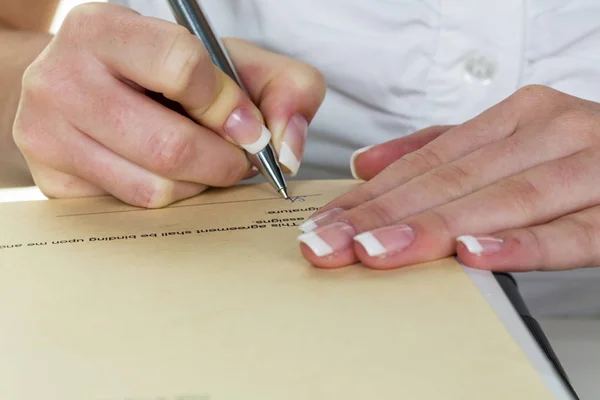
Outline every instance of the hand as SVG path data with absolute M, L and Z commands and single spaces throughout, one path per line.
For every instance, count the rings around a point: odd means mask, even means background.
M 309 261 L 320 267 L 340 267 L 360 261 L 369 267 L 387 269 L 420 263 L 456 254 L 467 266 L 500 271 L 557 270 L 600 265 L 600 187 L 598 180 L 600 169 L 600 104 L 585 101 L 545 87 L 530 85 L 470 121 L 456 127 L 435 127 L 372 148 L 357 155 L 354 160 L 354 169 L 359 177 L 370 180 L 324 207 L 302 228 L 309 233 L 300 236 L 302 252 Z
M 37 184 L 48 197 L 74 197 L 111 194 L 125 202 L 142 207 L 160 207 L 200 193 L 208 186 L 230 186 L 251 173 L 249 162 L 242 149 L 255 153 L 271 139 L 286 171 L 295 174 L 302 158 L 307 127 L 323 100 L 325 85 L 321 74 L 313 68 L 288 58 L 271 53 L 239 40 L 229 40 L 225 42 L 247 88 L 251 99 L 226 75 L 213 64 L 201 41 L 181 26 L 157 19 L 144 17 L 129 9 L 109 4 L 87 4 L 74 9 L 67 18 L 56 37 L 24 74 L 21 100 L 14 127 L 14 139 L 27 161 Z M 147 96 L 151 92 L 184 109 L 179 112 Z

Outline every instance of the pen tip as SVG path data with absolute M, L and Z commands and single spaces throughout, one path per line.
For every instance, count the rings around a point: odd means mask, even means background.
M 289 199 L 289 197 L 285 188 L 282 188 L 280 191 L 280 192 L 284 198 L 285 199 Z

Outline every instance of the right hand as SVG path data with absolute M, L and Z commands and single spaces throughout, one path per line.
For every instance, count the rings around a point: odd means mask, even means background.
M 239 87 L 213 64 L 202 42 L 181 26 L 166 21 L 142 16 L 130 9 L 109 4 L 87 4 L 76 8 L 69 14 L 57 35 L 24 74 L 21 99 L 14 126 L 14 140 L 26 159 L 36 183 L 47 197 L 80 197 L 110 194 L 132 205 L 151 208 L 164 206 L 199 193 L 209 186 L 231 186 L 247 175 L 252 169 L 242 148 L 253 152 L 271 137 L 286 172 L 295 173 L 303 154 L 307 126 L 324 100 L 325 84 L 322 75 L 313 68 L 297 61 L 268 52 L 241 40 L 229 40 L 225 43 L 250 96 L 250 100 Z M 182 106 L 188 117 L 146 96 L 146 90 L 161 94 L 167 99 Z

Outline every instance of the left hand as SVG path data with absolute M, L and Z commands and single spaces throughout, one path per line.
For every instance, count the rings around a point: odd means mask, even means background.
M 367 181 L 321 209 L 304 228 L 308 233 L 300 237 L 302 254 L 314 265 L 329 268 L 345 266 L 359 261 L 372 268 L 387 269 L 430 261 L 457 253 L 463 264 L 473 267 L 499 271 L 559 270 L 600 265 L 600 104 L 587 101 L 541 86 L 528 86 L 466 123 L 452 127 L 432 127 L 403 138 L 379 145 L 357 155 L 353 161 L 356 174 Z

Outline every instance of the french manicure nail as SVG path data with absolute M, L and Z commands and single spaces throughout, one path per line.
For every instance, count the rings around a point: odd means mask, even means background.
M 291 118 L 284 132 L 281 146 L 279 154 L 279 162 L 289 169 L 292 176 L 295 176 L 299 170 L 304 151 L 305 143 L 307 135 L 308 125 L 306 118 L 298 114 Z
M 388 255 L 394 253 L 400 252 L 409 246 L 413 242 L 415 237 L 414 232 L 410 226 L 402 224 L 376 229 L 372 231 L 362 233 L 354 237 L 354 240 L 361 244 L 369 256 L 374 257 L 379 257 Z
M 309 219 L 299 226 L 299 229 L 305 233 L 310 232 L 316 229 L 320 226 L 326 225 L 338 215 L 346 210 L 339 208 L 335 208 L 316 215 Z
M 329 256 L 346 249 L 350 248 L 352 243 L 352 239 L 355 234 L 354 229 L 349 225 L 344 223 L 338 222 L 318 228 L 316 230 L 302 234 L 298 238 L 299 241 L 307 245 L 313 252 L 316 256 L 320 257 Z
M 360 179 L 357 174 L 356 169 L 355 162 L 359 155 L 366 152 L 375 146 L 371 145 L 360 149 L 355 151 L 352 155 L 351 158 L 350 165 L 352 176 L 356 179 Z
M 489 236 L 484 236 L 476 237 L 469 235 L 458 236 L 457 241 L 462 243 L 471 254 L 479 255 L 486 254 L 492 254 L 497 252 L 501 250 L 503 246 L 503 241 L 501 238 L 497 238 Z
M 224 126 L 225 132 L 249 153 L 255 154 L 263 150 L 271 140 L 272 136 L 270 132 L 258 118 L 250 110 L 243 108 L 238 108 L 229 116 Z

